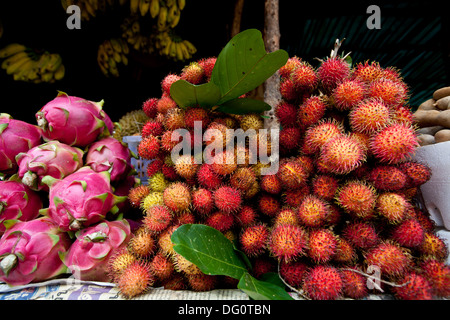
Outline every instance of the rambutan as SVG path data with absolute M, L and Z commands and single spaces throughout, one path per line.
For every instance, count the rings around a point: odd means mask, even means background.
M 343 59 L 339 57 L 331 57 L 322 62 L 320 66 L 317 70 L 317 74 L 320 81 L 324 89 L 330 91 L 334 90 L 338 84 L 349 78 L 351 70 L 350 65 Z
M 184 211 L 180 213 L 179 213 L 175 216 L 174 223 L 179 225 L 188 224 L 193 224 L 197 223 L 196 215 L 194 215 L 194 213 L 188 210 L 189 211 Z
M 135 256 L 140 259 L 144 259 L 150 257 L 154 253 L 155 249 L 155 241 L 150 231 L 145 226 L 141 227 L 134 233 L 134 237 L 130 239 L 127 245 L 128 251 Z
M 150 135 L 155 136 L 155 137 L 160 136 L 163 134 L 164 128 L 162 124 L 161 123 L 154 120 L 150 120 L 146 122 L 142 128 L 141 133 L 141 137 L 144 138 Z
M 362 222 L 356 221 L 346 225 L 342 231 L 342 236 L 351 243 L 350 244 L 356 248 L 365 249 L 370 248 L 376 245 L 380 241 L 380 237 L 378 236 L 377 231 L 374 226 L 374 225 L 368 222 Z
M 313 67 L 308 63 L 304 61 L 300 61 L 291 72 L 290 78 L 293 82 L 293 83 L 297 90 L 304 91 L 312 91 L 316 86 L 318 81 L 318 77 Z
M 339 136 L 343 134 L 343 129 L 341 125 L 335 121 L 330 119 L 326 120 L 321 120 L 316 124 L 311 126 L 306 130 L 304 140 L 305 145 L 303 151 L 307 154 L 314 154 L 320 151 L 321 147 L 332 138 Z
M 302 287 L 308 297 L 314 300 L 333 300 L 339 298 L 343 291 L 343 282 L 339 271 L 335 267 L 327 265 L 319 265 L 313 267 L 309 269 L 304 277 L 303 285 Z
M 264 123 L 263 119 L 260 115 L 252 113 L 248 114 L 245 114 L 240 120 L 240 126 L 242 130 L 246 131 L 250 129 L 257 131 L 264 128 Z
M 204 71 L 203 69 L 198 62 L 191 62 L 191 63 L 183 68 L 181 73 L 180 76 L 182 80 L 185 80 L 191 83 L 196 85 L 202 83 L 204 80 Z
M 154 283 L 155 279 L 148 264 L 140 260 L 136 260 L 136 261 L 132 263 L 118 276 L 117 281 L 117 285 L 119 289 L 121 295 L 128 299 L 133 298 L 146 292 Z
M 231 176 L 229 180 L 231 186 L 241 191 L 245 191 L 249 189 L 253 184 L 256 180 L 256 175 L 253 170 L 249 167 L 240 167 L 236 169 L 236 170 Z
M 181 273 L 175 272 L 174 274 L 162 283 L 164 289 L 169 290 L 184 290 L 188 289 L 188 286 L 187 281 L 183 275 Z
M 152 259 L 150 263 L 150 268 L 152 272 L 152 273 L 159 281 L 163 281 L 168 279 L 173 275 L 174 271 L 174 267 L 172 261 L 163 255 L 162 253 L 158 252 Z
M 222 185 L 222 180 L 219 175 L 216 174 L 213 169 L 212 170 L 211 164 L 204 163 L 202 164 L 201 164 L 197 172 L 197 179 L 200 185 L 201 186 L 208 189 L 213 190 L 217 189 L 218 187 Z
M 216 285 L 218 280 L 217 276 L 213 275 L 209 275 L 202 273 L 198 273 L 200 274 L 188 275 L 186 277 L 187 281 L 190 287 L 193 291 L 201 292 L 202 291 L 210 291 L 214 289 Z
M 287 208 L 282 208 L 278 214 L 276 216 L 273 221 L 273 226 L 276 226 L 280 224 L 284 224 L 299 225 L 299 220 L 297 215 L 294 209 L 286 207 Z
M 364 83 L 356 79 L 347 79 L 342 82 L 338 84 L 336 88 L 333 91 L 332 96 L 334 100 L 337 109 L 341 111 L 347 110 L 351 109 L 358 104 L 364 99 L 366 91 L 366 87 Z
M 175 253 L 172 257 L 173 264 L 176 271 L 184 274 L 185 275 L 194 275 L 202 273 L 198 266 L 193 263 L 180 254 L 179 253 Z
M 395 81 L 385 78 L 381 78 L 374 81 L 369 85 L 368 90 L 368 96 L 370 97 L 379 98 L 383 100 L 385 104 L 391 107 L 395 107 L 400 104 L 404 103 L 407 97 L 407 90 L 406 86 L 403 82 Z
M 228 186 L 222 186 L 215 190 L 213 195 L 214 199 L 215 206 L 221 211 L 225 213 L 233 213 L 237 212 L 241 208 L 242 202 L 242 197 L 240 192 L 236 189 L 232 187 Z
M 280 147 L 285 148 L 290 151 L 297 150 L 301 140 L 302 136 L 302 131 L 297 127 L 285 127 L 280 130 L 279 135 L 279 139 Z
M 174 130 L 186 127 L 185 123 L 184 110 L 183 110 L 179 108 L 172 108 L 165 113 L 163 123 L 165 129 L 168 130 Z
M 352 77 L 356 79 L 360 80 L 366 83 L 367 84 L 369 84 L 383 76 L 383 69 L 379 64 L 378 62 L 374 61 L 370 62 L 366 61 L 363 63 L 358 63 L 353 69 Z
M 373 167 L 368 176 L 368 180 L 373 183 L 374 187 L 380 190 L 385 191 L 396 191 L 404 188 L 407 180 L 407 177 L 402 170 L 395 166 L 385 165 L 377 165 Z
M 193 107 L 186 109 L 184 116 L 184 120 L 187 127 L 193 129 L 195 124 L 195 122 L 200 122 L 200 125 L 202 129 L 206 129 L 210 122 L 210 118 L 208 113 L 205 109 L 198 107 Z
M 308 227 L 319 227 L 323 226 L 326 220 L 327 216 L 329 212 L 328 207 L 328 202 L 312 194 L 305 197 L 298 208 L 296 210 L 297 215 L 301 224 Z
M 177 173 L 174 166 L 169 165 L 165 163 L 164 163 L 161 168 L 161 172 L 163 173 L 164 177 L 170 181 L 174 181 L 180 178 Z
M 403 125 L 394 123 L 384 128 L 373 136 L 372 137 L 369 144 L 370 150 L 375 157 L 382 162 L 392 164 L 396 164 L 407 159 L 414 153 L 415 149 L 419 144 L 414 129 Z
M 168 95 L 170 95 L 170 88 L 173 83 L 181 79 L 182 78 L 178 75 L 173 73 L 168 73 L 163 79 L 161 83 L 161 87 L 162 91 Z
M 338 263 L 345 264 L 349 265 L 354 263 L 357 259 L 357 254 L 355 248 L 351 245 L 349 241 L 342 237 L 337 236 L 337 240 L 336 247 L 336 252 L 334 256 L 333 257 L 333 261 Z
M 401 245 L 410 248 L 418 247 L 424 240 L 424 231 L 422 227 L 419 222 L 415 219 L 406 219 L 401 222 L 398 226 L 396 226 L 392 232 L 392 239 L 396 241 Z
M 324 117 L 327 106 L 325 102 L 321 97 L 317 96 L 310 96 L 299 106 L 297 112 L 296 119 L 298 124 L 300 128 L 305 129 L 312 125 L 317 123 L 320 119 Z
M 279 169 L 276 175 L 281 182 L 282 187 L 287 190 L 292 189 L 297 189 L 301 187 L 306 181 L 308 177 L 308 174 L 303 166 L 299 162 L 294 159 L 287 159 L 284 161 L 280 161 Z
M 214 202 L 213 193 L 209 190 L 205 188 L 200 188 L 198 189 L 193 191 L 192 194 L 192 204 L 196 212 L 206 216 L 207 215 L 211 213 L 214 209 Z
M 436 233 L 430 232 L 425 232 L 423 241 L 418 248 L 423 258 L 430 258 L 435 259 L 441 261 L 445 260 L 448 255 L 448 249 L 445 243 Z
M 311 193 L 311 189 L 309 185 L 308 184 L 304 184 L 304 185 L 297 189 L 286 189 L 283 195 L 284 202 L 285 204 L 294 208 L 299 207 L 305 197 Z
M 200 165 L 200 164 L 195 163 L 195 157 L 189 154 L 185 154 L 187 155 L 182 155 L 178 157 L 175 161 L 174 166 L 176 171 L 178 175 L 186 179 L 190 179 L 194 177 L 196 177 L 195 176 Z
M 147 210 L 143 220 L 144 225 L 146 226 L 148 230 L 154 233 L 158 233 L 166 229 L 171 223 L 173 218 L 173 214 L 170 209 L 166 206 L 162 205 L 155 205 Z
M 297 258 L 305 253 L 307 247 L 308 237 L 307 233 L 302 227 L 286 224 L 282 224 L 274 227 L 271 231 L 268 243 L 268 247 L 273 257 L 274 257 L 281 261 L 289 262 Z
M 412 127 L 413 126 L 415 121 L 413 112 L 410 108 L 410 107 L 404 105 L 400 105 L 395 108 L 391 115 L 391 119 L 396 122 L 400 123 L 408 127 Z
M 190 207 L 191 203 L 191 196 L 189 187 L 185 184 L 181 182 L 174 182 L 165 189 L 163 195 L 164 204 L 170 209 L 175 212 L 180 212 L 186 210 Z
M 165 115 L 168 111 L 172 109 L 177 108 L 177 105 L 175 101 L 169 96 L 162 96 L 157 102 L 157 110 L 160 114 Z
M 251 273 L 255 278 L 260 279 L 263 275 L 268 273 L 271 272 L 277 272 L 277 266 L 276 261 L 272 258 L 265 256 L 267 255 L 263 255 L 251 259 L 252 268 Z
M 138 145 L 138 154 L 141 158 L 150 160 L 155 158 L 158 154 L 160 151 L 160 143 L 158 138 L 152 135 L 149 135 L 141 140 Z
M 242 227 L 250 226 L 256 222 L 258 218 L 258 214 L 254 208 L 248 205 L 243 205 L 241 209 L 235 214 L 236 220 L 237 223 Z
M 336 236 L 331 230 L 327 229 L 314 229 L 309 232 L 309 237 L 307 255 L 313 262 L 318 263 L 325 263 L 330 261 L 336 252 L 337 247 L 337 243 Z
M 145 101 L 144 101 L 142 105 L 142 109 L 147 116 L 147 117 L 151 119 L 156 117 L 157 111 L 157 106 L 158 98 L 150 98 Z
M 258 207 L 261 213 L 266 216 L 273 217 L 279 212 L 280 208 L 280 203 L 277 197 L 267 193 L 261 193 L 258 200 Z
M 277 194 L 281 193 L 282 189 L 281 181 L 280 181 L 276 175 L 265 175 L 261 177 L 260 182 L 261 190 L 262 190 L 271 194 Z
M 234 151 L 225 150 L 225 151 L 219 153 L 215 155 L 212 162 L 210 162 L 211 166 L 211 168 L 214 172 L 220 176 L 224 176 L 232 174 L 237 168 L 237 163 Z
M 205 82 L 209 82 L 211 77 L 212 71 L 215 65 L 215 63 L 217 59 L 217 57 L 210 57 L 208 58 L 203 58 L 198 61 L 199 66 L 203 69 Z
M 296 288 L 300 288 L 302 284 L 304 276 L 308 268 L 307 264 L 301 261 L 295 261 L 287 263 L 283 260 L 280 264 L 280 275 L 285 282 L 291 286 Z
M 387 242 L 382 242 L 376 246 L 369 249 L 365 254 L 365 262 L 367 266 L 378 266 L 382 274 L 389 276 L 398 276 L 403 274 L 412 266 L 412 262 L 410 254 L 403 248 L 393 243 Z
M 301 58 L 300 58 L 296 56 L 292 56 L 294 57 L 289 57 L 285 65 L 284 65 L 278 70 L 279 72 L 279 74 L 282 79 L 283 80 L 290 77 L 292 72 L 295 68 L 301 64 Z
M 446 265 L 442 262 L 435 259 L 428 259 L 420 264 L 423 275 L 428 281 L 431 284 L 433 292 L 436 296 L 445 298 L 450 297 L 450 266 Z
M 148 163 L 146 170 L 147 174 L 147 177 L 151 177 L 162 169 L 162 167 L 163 163 L 161 159 L 157 158 L 154 159 Z
M 339 180 L 334 176 L 327 174 L 319 174 L 313 178 L 311 182 L 312 186 L 312 192 L 317 196 L 329 201 L 333 199 L 337 190 L 339 186 Z
M 239 242 L 244 253 L 251 257 L 261 255 L 265 251 L 269 237 L 270 232 L 266 225 L 262 224 L 255 224 L 244 229 L 243 229 L 239 237 Z
M 354 131 L 371 135 L 371 134 L 375 133 L 384 127 L 389 123 L 390 117 L 390 112 L 388 108 L 381 99 L 370 98 L 362 101 L 358 104 L 350 111 L 349 116 L 349 121 L 351 129 Z
M 392 287 L 392 290 L 397 298 L 405 300 L 432 300 L 433 296 L 432 293 L 432 289 L 431 285 L 427 279 L 421 275 L 415 272 L 408 272 L 401 278 L 399 286 Z
M 376 191 L 371 185 L 367 183 L 363 180 L 353 180 L 345 183 L 336 193 L 336 198 L 337 204 L 341 207 L 352 216 L 364 219 L 370 219 L 374 214 L 374 210 L 377 198 Z
M 386 219 L 390 223 L 398 223 L 404 219 L 406 215 L 407 209 L 409 205 L 405 197 L 398 193 L 390 192 L 386 192 L 379 195 L 376 202 L 376 209 L 379 214 Z
M 128 199 L 132 207 L 136 208 L 140 207 L 140 205 L 143 200 L 151 191 L 149 187 L 141 184 L 137 186 L 130 189 L 128 193 Z
M 405 173 L 407 177 L 406 185 L 409 187 L 417 187 L 427 182 L 431 177 L 432 172 L 430 167 L 425 164 L 415 161 L 406 161 L 399 164 L 398 168 Z
M 280 124 L 284 127 L 291 127 L 296 125 L 297 111 L 298 107 L 293 104 L 290 103 L 285 101 L 281 101 L 275 108 L 275 115 L 277 118 Z
M 132 254 L 128 251 L 126 247 L 122 247 L 122 248 L 115 251 L 107 261 L 108 267 L 108 273 L 109 277 L 112 282 L 117 282 L 118 276 L 131 264 L 137 260 L 136 256 Z
M 206 218 L 205 223 L 205 224 L 218 230 L 222 232 L 224 232 L 230 229 L 234 225 L 235 221 L 234 217 L 231 213 L 227 213 L 218 211 L 211 214 Z
M 171 225 L 159 234 L 157 240 L 158 245 L 161 253 L 165 255 L 166 256 L 174 256 L 176 253 L 174 249 L 173 250 L 174 245 L 171 240 L 171 237 L 173 233 L 179 226 L 180 225 Z
M 366 155 L 365 151 L 361 146 L 359 142 L 348 135 L 340 135 L 331 139 L 323 145 L 320 151 L 319 161 L 331 172 L 337 174 L 348 174 L 362 164 L 362 162 L 366 160 Z
M 340 274 L 343 282 L 343 296 L 353 299 L 362 299 L 368 295 L 367 280 L 364 276 L 358 273 L 351 270 L 352 269 L 344 269 L 340 270 Z M 358 270 L 357 267 L 353 269 Z
M 156 172 L 156 173 L 149 177 L 148 180 L 148 185 L 153 191 L 162 192 L 167 187 L 168 183 L 168 182 L 165 178 L 164 174 L 161 172 Z
M 157 205 L 162 205 L 164 204 L 163 199 L 163 193 L 161 192 L 152 191 L 146 196 L 144 198 L 141 202 L 140 206 L 143 211 L 145 212 L 149 210 L 152 206 Z
M 166 130 L 161 137 L 161 149 L 167 152 L 171 152 L 174 147 L 176 146 L 185 139 L 184 137 L 180 136 L 176 138 L 175 134 L 173 139 L 172 140 L 172 135 L 174 131 L 170 130 Z
M 288 78 L 280 82 L 280 93 L 283 99 L 288 102 L 294 102 L 298 99 L 300 94 L 299 93 L 296 88 L 292 79 Z

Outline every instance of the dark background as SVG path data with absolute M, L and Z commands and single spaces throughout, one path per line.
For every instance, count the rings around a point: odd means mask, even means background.
M 280 14 L 281 48 L 287 50 L 290 56 L 297 55 L 317 67 L 316 57 L 322 58 L 328 56 L 336 38 L 346 38 L 341 51 L 350 52 L 354 63 L 369 60 L 378 60 L 383 67 L 394 66 L 400 69 L 410 89 L 410 105 L 414 109 L 422 102 L 430 98 L 434 90 L 450 84 L 450 23 L 441 1 L 360 1 L 356 3 L 280 0 Z M 53 84 L 44 83 L 36 84 L 14 81 L 4 70 L 0 70 L 0 112 L 10 113 L 14 118 L 35 123 L 35 113 L 46 103 L 54 98 L 59 90 L 94 101 L 105 100 L 104 109 L 115 122 L 128 111 L 139 109 L 147 98 L 161 96 L 160 80 L 169 72 L 179 72 L 189 61 L 176 63 L 165 59 L 131 56 L 128 67 L 120 70 L 120 78 L 107 78 L 101 73 L 96 60 L 98 46 L 106 39 L 120 36 L 120 23 L 129 13 L 127 5 L 100 15 L 90 21 L 82 21 L 80 30 L 70 30 L 65 26 L 68 17 L 59 0 L 45 1 L 2 1 L 0 3 L 0 18 L 4 27 L 4 34 L 0 41 L 0 48 L 11 42 L 22 43 L 29 47 L 61 53 L 66 70 L 64 79 Z M 187 0 L 179 24 L 175 30 L 182 38 L 190 40 L 198 49 L 192 60 L 217 55 L 229 39 L 235 1 Z M 241 29 L 256 28 L 262 31 L 264 24 L 264 0 L 245 0 Z M 381 10 L 381 29 L 367 29 L 366 22 L 370 15 L 366 10 L 370 4 L 377 4 Z

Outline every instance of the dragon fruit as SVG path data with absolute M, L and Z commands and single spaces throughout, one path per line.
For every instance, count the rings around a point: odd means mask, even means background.
M 24 285 L 33 282 L 38 282 L 52 278 L 66 271 L 67 269 L 61 260 L 59 254 L 64 254 L 69 248 L 71 244 L 68 234 L 60 231 L 49 218 L 43 217 L 29 221 L 18 222 L 11 226 L 0 239 L 0 279 L 10 285 Z
M 67 145 L 56 140 L 53 140 L 35 147 L 24 153 L 20 153 L 15 157 L 18 165 L 18 176 L 25 185 L 36 191 L 43 190 L 48 191 L 48 186 L 41 182 L 43 176 L 49 175 L 57 179 L 61 179 L 77 170 L 83 166 L 83 152 L 81 149 Z
M 28 221 L 34 219 L 39 215 L 39 211 L 43 206 L 42 200 L 38 194 L 20 182 L 12 179 L 5 181 L 0 181 L 0 236 L 5 232 L 5 227 L 3 223 L 8 220 L 13 220 Z
M 97 224 L 81 230 L 75 234 L 77 238 L 70 248 L 67 253 L 62 259 L 64 263 L 72 273 L 76 279 L 90 281 L 108 281 L 108 260 L 114 253 L 127 245 L 132 236 L 129 223 L 126 219 L 111 221 L 106 220 Z
M 108 136 L 112 134 L 112 123 L 110 119 L 102 109 L 103 102 L 96 103 L 79 97 L 70 96 L 65 93 L 60 92 L 57 97 L 42 107 L 36 114 L 36 119 L 38 124 L 43 130 L 43 137 L 45 141 L 56 140 L 72 146 L 85 147 L 96 140 L 103 136 Z
M 109 171 L 111 175 L 111 182 L 119 181 L 126 177 L 130 172 L 132 168 L 131 163 L 131 158 L 132 156 L 136 157 L 125 144 L 112 137 L 106 137 L 106 138 L 96 141 L 90 145 L 86 155 L 86 165 L 91 167 L 95 172 Z
M 114 213 L 118 212 L 117 204 L 126 200 L 127 196 L 116 196 L 113 192 L 110 182 L 110 174 L 106 171 L 98 173 L 93 170 L 89 167 L 85 166 L 62 179 L 56 179 L 50 176 L 43 177 L 42 182 L 49 186 L 49 207 L 45 209 L 41 209 L 40 213 L 48 216 L 64 231 L 76 231 L 84 227 L 87 227 L 104 219 L 106 215 L 110 210 Z
M 1 113 L 0 116 L 0 171 L 9 174 L 14 173 L 17 169 L 17 164 L 15 158 L 20 152 L 25 152 L 34 147 L 42 143 L 42 130 L 37 126 L 18 120 L 13 119 L 9 114 Z

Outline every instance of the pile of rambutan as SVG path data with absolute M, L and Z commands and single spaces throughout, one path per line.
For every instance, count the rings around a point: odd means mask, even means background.
M 204 224 L 218 229 L 249 257 L 252 265 L 251 274 L 257 278 L 268 272 L 278 272 L 289 290 L 298 292 L 307 299 L 365 299 L 369 294 L 390 293 L 400 299 L 431 299 L 450 296 L 450 267 L 444 263 L 448 253 L 447 245 L 434 233 L 434 224 L 418 200 L 421 186 L 432 175 L 426 164 L 411 159 L 418 143 L 411 111 L 408 106 L 408 89 L 397 69 L 381 67 L 377 62 L 359 63 L 352 67 L 342 56 L 334 55 L 322 61 L 317 68 L 297 57 L 291 57 L 279 71 L 282 100 L 274 109 L 280 125 L 279 144 L 279 169 L 271 174 L 261 174 L 271 164 L 249 161 L 253 148 L 248 144 L 212 156 L 226 160 L 244 154 L 243 161 L 209 162 L 197 151 L 216 141 L 208 135 L 208 128 L 225 134 L 227 129 L 255 129 L 259 139 L 265 123 L 259 114 L 232 115 L 198 107 L 180 108 L 170 96 L 170 85 L 181 79 L 196 84 L 208 83 L 215 61 L 214 57 L 190 63 L 179 74 L 171 73 L 162 80 L 162 97 L 145 100 L 142 107 L 150 119 L 142 128 L 139 157 L 152 160 L 147 169 L 148 183 L 131 189 L 129 195 L 131 205 L 140 208 L 143 214 L 142 224 L 127 249 L 111 260 L 111 278 L 124 296 L 131 298 L 154 287 L 203 291 L 218 288 L 236 288 L 237 280 L 228 277 L 206 275 L 194 264 L 175 252 L 170 236 L 181 224 Z M 171 152 L 183 139 L 189 140 L 192 153 L 172 160 Z M 195 139 L 193 134 L 182 137 L 171 134 L 178 129 L 193 133 L 195 121 L 201 121 L 204 140 Z M 256 146 L 271 151 L 274 142 L 269 130 Z M 230 143 L 224 134 L 222 141 L 224 145 Z

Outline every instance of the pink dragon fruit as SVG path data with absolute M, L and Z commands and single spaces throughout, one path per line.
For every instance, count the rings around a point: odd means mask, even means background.
M 127 196 L 118 196 L 114 195 L 110 182 L 110 174 L 106 171 L 98 173 L 93 170 L 89 167 L 85 166 L 62 179 L 56 179 L 50 176 L 43 177 L 42 182 L 49 186 L 49 207 L 45 209 L 40 210 L 40 213 L 49 216 L 59 227 L 62 231 L 75 231 L 103 220 L 110 210 L 114 213 L 118 211 L 117 204 L 127 199 Z
M 57 97 L 42 107 L 36 114 L 37 123 L 43 130 L 43 136 L 45 141 L 56 140 L 72 146 L 85 147 L 102 136 L 109 136 L 112 132 L 112 123 L 110 119 L 102 109 L 103 102 L 97 103 L 77 97 L 70 96 L 65 93 L 60 92 Z
M 108 260 L 116 251 L 126 246 L 133 235 L 131 232 L 129 223 L 124 219 L 121 220 L 111 221 L 106 220 L 97 224 L 84 229 L 76 233 L 77 238 L 70 248 L 66 255 L 62 259 L 64 263 L 72 273 L 76 279 L 90 281 L 108 281 Z
M 31 148 L 42 143 L 42 131 L 39 127 L 20 120 L 14 120 L 9 114 L 1 113 L 0 116 L 0 171 L 9 174 L 14 173 L 17 169 L 17 164 L 15 158 L 18 153 L 27 151 Z
M 69 249 L 71 242 L 67 233 L 60 232 L 53 222 L 48 218 L 43 217 L 34 220 L 23 222 L 18 222 L 11 226 L 4 234 L 0 240 L 0 279 L 10 285 L 24 285 L 33 282 L 38 282 L 52 278 L 66 271 L 66 267 L 62 262 L 59 255 L 64 253 Z
M 96 141 L 90 145 L 86 155 L 86 165 L 91 167 L 95 172 L 109 171 L 111 175 L 111 182 L 115 182 L 124 179 L 130 172 L 132 170 L 131 161 L 132 156 L 136 157 L 129 149 L 127 145 L 112 137 L 106 137 L 106 138 Z
M 5 232 L 4 222 L 8 220 L 13 220 L 28 221 L 34 219 L 39 215 L 39 211 L 43 206 L 42 200 L 38 194 L 20 182 L 12 179 L 5 181 L 0 181 L 0 236 Z
M 18 176 L 25 185 L 36 191 L 43 190 L 48 191 L 48 186 L 41 182 L 43 176 L 49 175 L 57 179 L 61 179 L 77 170 L 83 166 L 83 152 L 81 149 L 67 145 L 56 140 L 53 140 L 35 147 L 24 153 L 20 153 L 16 156 L 16 160 L 19 167 L 18 170 Z

